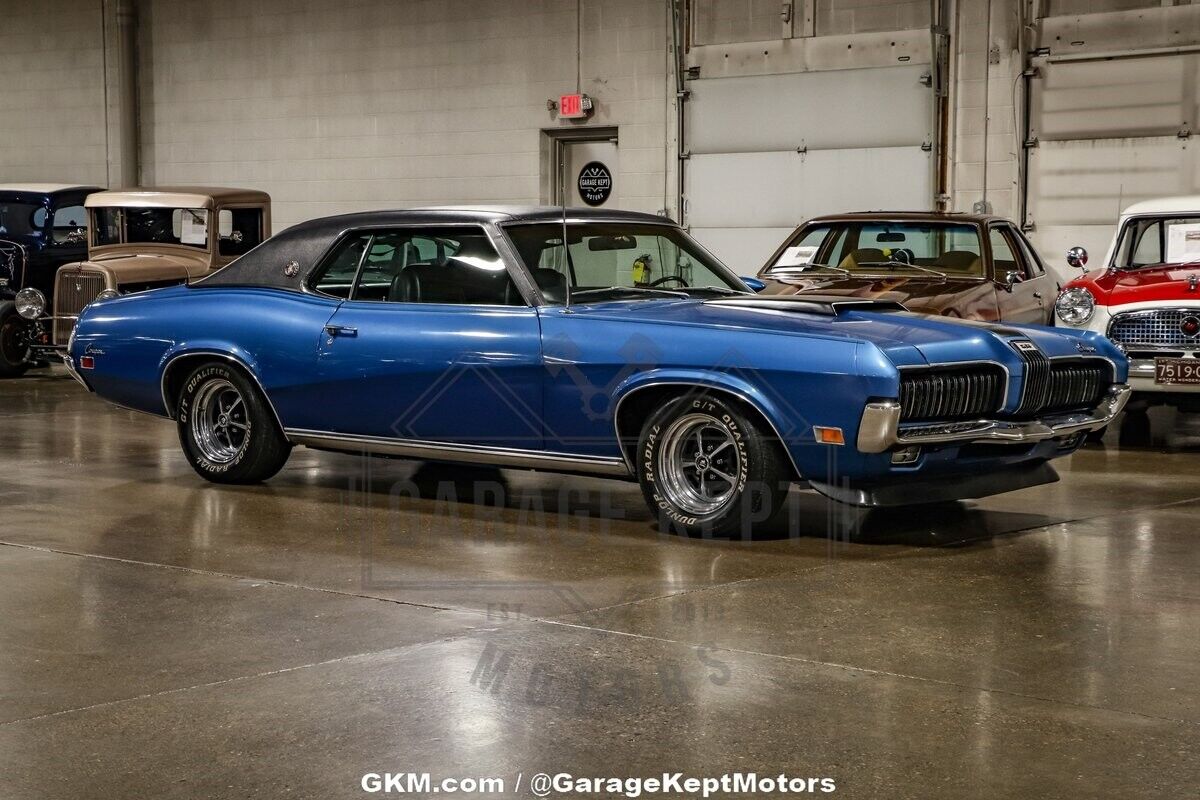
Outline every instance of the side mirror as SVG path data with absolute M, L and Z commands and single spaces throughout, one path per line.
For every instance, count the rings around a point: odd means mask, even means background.
M 1015 271 L 1006 271 L 1002 285 L 1006 292 L 1012 292 L 1014 285 L 1022 281 L 1024 277 L 1021 272 Z
M 1072 267 L 1080 269 L 1086 269 L 1086 265 L 1088 261 L 1088 254 L 1085 248 L 1080 246 L 1076 246 L 1069 249 L 1066 254 L 1067 263 Z
M 767 284 L 763 281 L 755 277 L 744 276 L 740 276 L 740 279 L 748 288 L 757 293 L 762 291 L 766 288 Z

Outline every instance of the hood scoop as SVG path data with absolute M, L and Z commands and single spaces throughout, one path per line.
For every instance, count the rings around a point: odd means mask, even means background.
M 737 297 L 721 298 L 705 301 L 707 305 L 782 312 L 815 314 L 833 317 L 855 311 L 886 312 L 907 312 L 905 305 L 895 301 L 839 297 L 835 296 L 803 295 L 797 296 L 763 297 Z

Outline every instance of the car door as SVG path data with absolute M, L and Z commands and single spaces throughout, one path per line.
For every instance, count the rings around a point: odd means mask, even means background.
M 323 329 L 317 357 L 318 380 L 328 401 L 325 430 L 353 435 L 536 451 L 542 447 L 542 359 L 539 322 L 535 309 L 526 304 L 483 228 L 475 226 L 430 227 L 360 231 L 346 238 L 340 247 L 360 258 L 354 285 Z M 346 288 L 318 280 L 314 288 L 336 294 Z
M 1046 324 L 1046 284 L 1048 280 L 1028 259 L 1022 248 L 1016 231 L 1009 224 L 992 224 L 988 230 L 996 297 L 1000 320 L 1007 322 Z M 1010 285 L 1008 277 L 1010 273 L 1016 277 Z

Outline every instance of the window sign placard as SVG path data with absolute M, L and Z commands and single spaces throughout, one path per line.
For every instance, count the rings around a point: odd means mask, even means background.
M 180 242 L 184 244 L 195 244 L 202 245 L 206 243 L 207 237 L 206 212 L 202 210 L 182 209 Z
M 786 248 L 777 261 L 775 267 L 791 267 L 809 265 L 816 254 L 818 246 L 797 245 Z
M 1169 226 L 1167 241 L 1167 253 L 1165 261 L 1169 263 L 1179 263 L 1200 261 L 1200 223 L 1180 223 Z

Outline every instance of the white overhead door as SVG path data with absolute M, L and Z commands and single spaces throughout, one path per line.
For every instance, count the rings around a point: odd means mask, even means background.
M 793 228 L 807 217 L 853 210 L 919 210 L 932 208 L 931 126 L 933 117 L 933 92 L 922 81 L 928 67 L 908 66 L 703 79 L 689 81 L 686 128 L 688 159 L 685 163 L 686 221 L 693 235 L 739 272 L 756 271 Z
M 1089 252 L 1094 266 L 1105 256 L 1120 210 L 1139 200 L 1200 192 L 1200 164 L 1190 130 L 1195 126 L 1200 55 L 1143 56 L 1094 61 L 1039 62 L 1039 77 L 1032 84 L 1030 134 L 1038 143 L 1029 153 L 1028 222 L 1033 223 L 1032 239 L 1060 277 L 1074 277 L 1065 263 L 1064 254 L 1070 246 L 1083 245 Z

